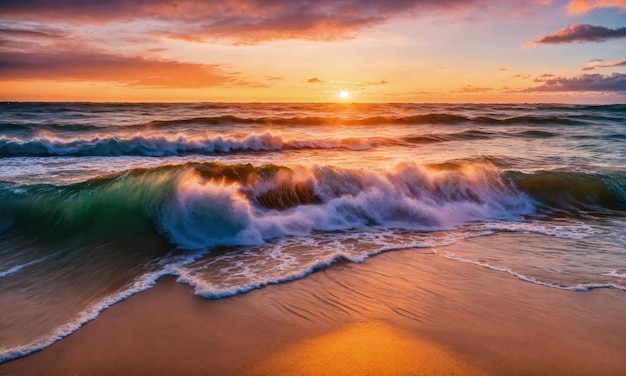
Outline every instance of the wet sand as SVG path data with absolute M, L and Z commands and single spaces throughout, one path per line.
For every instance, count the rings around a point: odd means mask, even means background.
M 564 291 L 520 281 L 510 275 L 448 260 L 439 255 L 426 254 L 430 250 L 406 250 L 386 253 L 369 259 L 363 264 L 340 263 L 299 280 L 267 287 L 226 299 L 209 301 L 194 295 L 189 286 L 176 283 L 173 278 L 163 278 L 151 289 L 117 304 L 70 336 L 37 353 L 0 365 L 0 375 L 170 375 L 174 374 L 249 375 L 550 375 L 626 375 L 626 292 L 606 289 L 583 292 Z M 486 241 L 508 241 L 504 235 L 496 240 L 477 239 L 463 241 L 444 250 L 454 252 L 455 247 L 470 247 Z

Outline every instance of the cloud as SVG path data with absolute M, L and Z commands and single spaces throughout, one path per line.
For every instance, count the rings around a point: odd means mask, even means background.
M 312 77 L 308 79 L 307 78 L 306 83 L 313 84 L 322 83 L 322 80 L 316 77 Z
M 569 13 L 574 14 L 579 14 L 586 13 L 594 9 L 599 8 L 605 8 L 609 7 L 623 9 L 621 10 L 626 10 L 626 0 L 573 0 L 568 4 L 567 9 Z
M 626 74 L 614 73 L 612 75 L 590 74 L 584 74 L 580 76 L 568 78 L 562 77 L 548 78 L 542 81 L 537 81 L 542 83 L 541 85 L 521 90 L 523 92 L 626 92 Z
M 487 87 L 477 87 L 470 85 L 466 85 L 468 86 L 464 86 L 461 90 L 451 92 L 454 93 L 466 94 L 469 93 L 481 93 L 490 92 L 494 90 L 493 88 Z
M 383 23 L 389 19 L 426 11 L 441 11 L 465 7 L 476 1 L 458 0 L 400 0 L 378 1 L 348 0 L 339 1 L 331 0 L 308 1 L 304 0 L 229 0 L 215 1 L 193 0 L 136 0 L 132 1 L 114 0 L 3 0 L 0 4 L 0 13 L 5 18 L 13 19 L 73 23 L 95 23 L 118 22 L 145 19 L 158 21 L 154 31 L 168 36 L 171 30 L 176 30 L 175 38 L 185 35 L 193 41 L 209 38 L 224 38 L 243 43 L 252 43 L 275 39 L 335 40 L 353 37 L 361 29 Z
M 626 38 L 626 27 L 614 29 L 607 28 L 607 27 L 584 24 L 575 24 L 568 27 L 557 31 L 550 35 L 543 36 L 536 40 L 525 44 L 525 47 L 537 44 L 558 44 L 578 42 L 603 42 L 611 39 Z
M 0 52 L 0 79 L 17 80 L 42 79 L 51 80 L 99 81 L 121 82 L 130 86 L 145 87 L 178 88 L 196 88 L 218 86 L 240 83 L 233 76 L 225 73 L 216 65 L 195 64 L 166 60 L 156 60 L 133 56 L 123 56 L 100 52 L 81 51 L 63 52 Z
M 169 39 L 180 40 L 188 42 L 201 43 L 205 43 L 205 40 L 197 36 L 191 35 L 189 35 L 174 33 L 172 34 L 168 34 L 164 35 Z
M 590 61 L 584 65 L 582 69 L 583 71 L 587 71 L 599 68 L 624 67 L 626 66 L 626 60 L 622 60 L 604 61 L 599 59 L 595 59 Z
M 0 27 L 0 36 L 15 38 L 39 39 L 42 38 L 60 38 L 66 36 L 65 33 L 60 32 L 60 31 L 48 28 L 34 28 L 30 29 L 26 28 L 6 27 Z
M 374 82 L 367 81 L 352 83 L 352 85 L 359 87 L 365 88 L 365 87 L 382 85 L 386 85 L 389 83 L 388 80 L 382 80 Z

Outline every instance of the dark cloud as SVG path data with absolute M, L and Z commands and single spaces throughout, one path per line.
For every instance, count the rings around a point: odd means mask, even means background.
M 557 31 L 552 34 L 544 36 L 534 41 L 528 43 L 524 46 L 530 46 L 536 44 L 558 44 L 578 42 L 603 42 L 611 39 L 626 38 L 626 27 L 612 29 L 602 26 L 597 26 L 585 24 L 575 24 Z
M 592 70 L 599 68 L 625 67 L 626 67 L 626 60 L 618 61 L 609 61 L 607 62 L 600 59 L 596 59 L 589 61 L 582 69 L 583 71 L 587 71 Z
M 74 23 L 120 21 L 136 19 L 149 19 L 165 21 L 177 24 L 175 37 L 187 36 L 196 40 L 207 38 L 231 38 L 246 44 L 264 40 L 297 38 L 319 40 L 332 40 L 352 37 L 359 29 L 384 22 L 390 18 L 407 15 L 417 11 L 438 11 L 465 7 L 475 1 L 459 0 L 395 0 L 383 1 L 361 0 L 229 0 L 215 1 L 193 0 L 136 0 L 132 1 L 112 0 L 3 0 L 0 4 L 0 14 L 7 18 L 44 21 L 53 20 Z M 157 31 L 167 34 L 167 29 Z
M 312 77 L 308 79 L 307 78 L 306 83 L 314 83 L 312 84 L 318 83 L 322 83 L 322 80 L 316 77 Z
M 57 30 L 46 28 L 36 28 L 32 29 L 22 28 L 18 28 L 4 27 L 0 26 L 0 36 L 12 38 L 25 38 L 29 39 L 48 38 L 57 38 L 64 37 L 66 33 L 63 33 Z
M 569 92 L 573 91 L 584 92 L 588 92 L 592 91 L 599 92 L 626 92 L 626 74 L 615 73 L 611 75 L 591 74 L 584 74 L 580 76 L 569 78 L 562 77 L 548 78 L 542 81 L 537 81 L 543 84 L 522 90 L 524 92 Z
M 0 79 L 19 80 L 45 79 L 50 80 L 101 81 L 121 82 L 131 86 L 145 87 L 194 88 L 217 86 L 238 83 L 232 76 L 221 71 L 219 66 L 147 59 L 140 57 L 130 57 L 98 52 L 79 51 L 65 52 L 47 52 L 43 51 L 30 53 L 18 52 L 0 52 Z

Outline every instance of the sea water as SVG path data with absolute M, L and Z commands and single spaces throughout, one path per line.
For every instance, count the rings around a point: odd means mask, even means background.
M 178 104 L 81 103 L 1 103 L 0 112 L 0 362 L 26 355 L 70 334 L 110 305 L 151 287 L 161 276 L 172 275 L 206 298 L 222 298 L 298 278 L 342 260 L 359 263 L 378 253 L 403 249 L 472 264 L 488 273 L 508 273 L 520 283 L 535 283 L 550 288 L 584 291 L 602 287 L 626 291 L 626 106 L 544 105 L 375 104 L 262 104 L 200 103 Z M 470 238 L 474 241 L 504 234 L 514 235 L 518 240 L 446 251 L 446 246 Z

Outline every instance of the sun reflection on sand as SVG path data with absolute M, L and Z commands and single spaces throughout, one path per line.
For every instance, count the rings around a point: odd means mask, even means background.
M 481 371 L 457 359 L 443 347 L 420 339 L 413 334 L 381 322 L 369 322 L 349 325 L 331 333 L 305 340 L 271 357 L 254 369 L 252 374 L 296 374 L 300 375 L 315 374 L 340 375 L 420 375 L 435 374 L 458 375 L 483 375 Z

